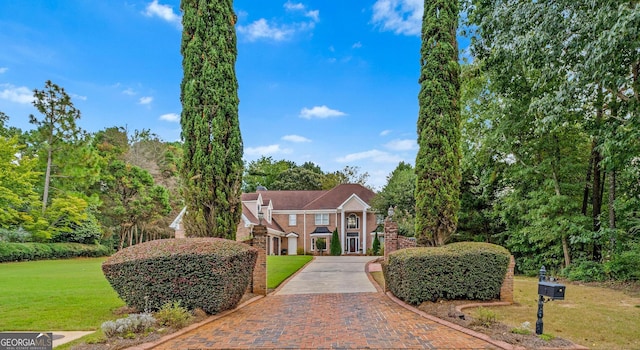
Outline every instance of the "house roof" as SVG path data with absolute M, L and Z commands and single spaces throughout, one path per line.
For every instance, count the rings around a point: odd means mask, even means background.
M 333 209 L 337 208 L 350 198 L 354 194 L 366 203 L 369 203 L 375 195 L 375 193 L 369 189 L 359 184 L 341 184 L 328 191 L 319 197 L 307 204 L 303 209 L 309 210 L 328 209 Z
M 254 224 L 258 224 L 259 221 L 257 217 L 251 212 L 244 202 L 242 205 L 242 213 L 247 219 L 250 223 Z M 272 219 L 270 223 L 265 219 L 263 219 L 262 222 L 268 229 L 278 230 L 276 231 L 284 232 L 283 228 L 279 225 L 275 219 Z

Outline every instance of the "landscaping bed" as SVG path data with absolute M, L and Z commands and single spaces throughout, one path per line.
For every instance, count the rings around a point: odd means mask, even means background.
M 483 312 L 484 317 L 474 318 L 469 312 L 461 312 L 456 309 L 463 305 L 474 303 L 480 303 L 490 305 L 491 302 L 461 300 L 457 301 L 424 302 L 417 308 L 429 314 L 464 327 L 487 335 L 494 339 L 529 349 L 550 348 L 571 348 L 574 344 L 570 341 L 560 338 L 555 338 L 548 340 L 544 340 L 534 334 L 535 328 L 535 324 L 528 325 L 530 334 L 521 334 L 513 333 L 514 328 L 496 321 L 486 320 L 489 318 L 491 311 L 487 309 Z M 522 326 L 517 329 L 522 332 L 527 332 L 527 328 Z

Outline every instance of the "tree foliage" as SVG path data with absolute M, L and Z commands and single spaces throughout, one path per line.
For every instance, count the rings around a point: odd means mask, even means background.
M 342 254 L 342 250 L 341 246 L 338 232 L 336 227 L 333 232 L 330 244 L 330 254 L 333 256 L 339 256 Z
M 426 246 L 443 245 L 455 231 L 458 221 L 460 174 L 460 120 L 459 99 L 460 93 L 458 51 L 456 35 L 458 22 L 458 1 L 454 0 L 425 1 L 422 31 L 421 68 L 419 82 L 421 87 L 419 94 L 419 114 L 417 126 L 419 150 L 416 159 L 416 236 L 419 245 Z
M 183 13 L 183 28 L 181 49 L 184 75 L 181 87 L 182 116 L 181 121 L 184 150 L 182 174 L 187 212 L 184 218 L 186 234 L 192 236 L 204 236 L 234 239 L 241 212 L 240 198 L 242 170 L 242 144 L 238 116 L 238 85 L 235 73 L 235 64 L 237 55 L 235 25 L 237 18 L 234 12 L 231 0 L 183 0 L 181 6 Z

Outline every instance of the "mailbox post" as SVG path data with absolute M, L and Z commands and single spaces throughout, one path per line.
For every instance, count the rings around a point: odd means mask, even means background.
M 539 295 L 538 302 L 538 306 L 536 326 L 536 334 L 539 335 L 543 334 L 543 307 L 545 302 L 553 300 L 564 300 L 565 290 L 566 289 L 565 285 L 560 284 L 552 282 L 549 282 L 546 276 L 546 270 L 544 266 L 542 266 L 539 272 L 538 295 Z M 547 298 L 545 301 L 545 297 Z

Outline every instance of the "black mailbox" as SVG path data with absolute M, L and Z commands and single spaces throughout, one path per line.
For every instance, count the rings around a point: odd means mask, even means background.
M 548 297 L 554 300 L 564 300 L 565 292 L 565 285 L 544 281 L 540 281 L 538 284 L 538 293 L 539 295 Z

